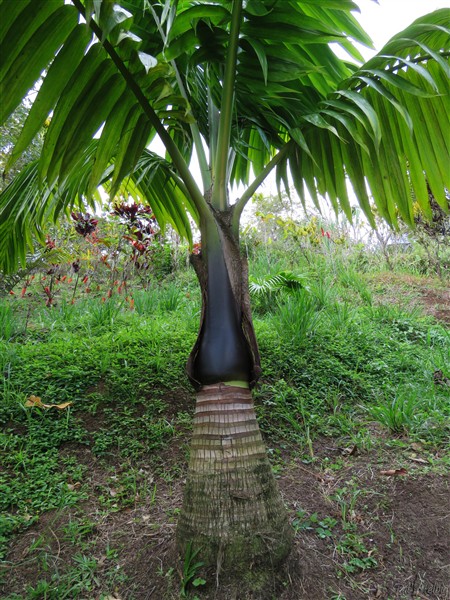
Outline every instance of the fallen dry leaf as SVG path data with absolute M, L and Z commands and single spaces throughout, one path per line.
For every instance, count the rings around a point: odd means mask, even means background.
M 353 456 L 357 454 L 358 449 L 356 445 L 352 445 L 354 446 L 347 447 L 342 449 L 341 451 L 341 455 L 346 456 Z
M 25 406 L 39 406 L 39 407 L 43 406 L 41 399 L 42 398 L 32 395 L 30 395 L 30 396 L 27 401 L 26 400 Z
M 410 456 L 409 459 L 414 462 L 422 464 L 429 464 L 429 461 L 425 459 L 418 457 L 414 457 Z
M 63 410 L 72 404 L 72 402 L 66 402 L 59 404 L 46 404 L 42 402 L 41 398 L 33 395 L 31 395 L 25 403 L 25 406 L 30 407 L 34 407 L 36 406 L 40 408 L 56 408 L 60 410 Z
M 401 469 L 396 469 L 384 470 L 380 471 L 381 476 L 382 475 L 389 476 L 403 476 L 408 474 L 407 470 L 405 468 L 399 468 Z
M 67 488 L 71 491 L 72 491 L 81 487 L 81 483 L 79 482 L 77 482 L 73 484 L 67 484 Z
M 411 449 L 421 452 L 420 451 L 424 450 L 423 449 L 423 445 L 422 444 L 417 442 L 414 442 L 410 444 Z

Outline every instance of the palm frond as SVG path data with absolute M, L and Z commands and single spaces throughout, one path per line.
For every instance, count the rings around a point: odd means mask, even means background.
M 306 202 L 306 187 L 317 204 L 319 194 L 327 196 L 336 211 L 343 210 L 351 221 L 351 209 L 347 189 L 347 180 L 351 182 L 358 200 L 370 222 L 374 224 L 371 206 L 372 200 L 383 219 L 395 226 L 398 213 L 405 222 L 413 227 L 412 196 L 416 198 L 425 214 L 431 216 L 427 187 L 427 181 L 441 208 L 448 210 L 444 191 L 450 187 L 449 152 L 448 51 L 442 49 L 444 43 L 448 43 L 447 11 L 437 11 L 420 19 L 388 43 L 382 51 L 343 82 L 338 90 L 319 103 L 317 112 L 303 117 L 310 125 L 302 127 L 303 143 L 294 146 L 288 159 L 295 186 L 303 202 Z
M 67 0 L 2 0 L 0 91 L 3 101 L 0 116 L 4 121 L 41 76 L 42 82 L 22 133 L 6 164 L 12 166 L 51 114 L 39 165 L 28 168 L 0 198 L 0 251 L 10 269 L 31 242 L 28 226 L 42 238 L 43 214 L 51 219 L 74 202 L 90 199 L 106 180 L 113 195 L 123 190 L 149 200 L 162 223 L 170 223 L 190 240 L 189 217 L 209 209 L 186 165 L 201 136 L 210 147 L 210 166 L 212 170 L 231 21 L 231 2 L 184 0 L 180 2 L 128 0 L 119 1 Z M 319 206 L 319 195 L 326 195 L 336 211 L 342 209 L 351 220 L 351 205 L 346 182 L 351 181 L 359 202 L 372 224 L 371 203 L 386 220 L 395 226 L 397 215 L 412 225 L 412 194 L 430 216 L 427 183 L 442 208 L 446 211 L 444 188 L 450 188 L 448 118 L 449 34 L 447 10 L 436 11 L 418 20 L 394 38 L 373 58 L 364 64 L 355 43 L 370 45 L 370 40 L 353 15 L 358 5 L 350 0 L 282 0 L 247 0 L 243 5 L 236 73 L 228 171 L 231 182 L 248 184 L 253 172 L 258 182 L 276 164 L 278 185 L 289 186 L 289 171 L 303 203 L 309 193 Z M 165 162 L 149 154 L 146 148 L 157 133 L 169 149 Z M 329 43 L 339 44 L 355 62 L 339 60 Z
M 39 163 L 34 162 L 25 167 L 11 183 L 0 195 L 0 270 L 9 273 L 17 269 L 19 264 L 25 264 L 27 251 L 32 249 L 35 241 L 44 243 L 47 225 L 55 221 L 61 213 L 67 214 L 76 206 L 83 211 L 88 204 L 94 211 L 103 201 L 97 189 L 93 195 L 86 194 L 91 184 L 91 174 L 98 148 L 99 142 L 95 139 L 74 166 L 77 176 L 66 180 L 65 184 L 48 188 L 41 185 L 39 178 Z M 174 172 L 171 164 L 160 157 L 146 150 L 139 158 L 137 165 L 122 181 L 118 187 L 114 185 L 114 173 L 112 164 L 107 166 L 101 177 L 101 182 L 106 190 L 112 190 L 118 195 L 130 197 L 151 207 L 162 230 L 169 224 L 192 245 L 191 222 L 198 222 L 198 216 L 195 207 L 181 182 Z

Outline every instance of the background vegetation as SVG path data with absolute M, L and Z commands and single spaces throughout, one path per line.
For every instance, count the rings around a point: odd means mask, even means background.
M 102 217 L 78 214 L 52 231 L 38 266 L 32 264 L 14 280 L 3 278 L 3 295 L 0 301 L 0 365 L 3 375 L 0 406 L 2 469 L 0 473 L 0 541 L 5 563 L 5 598 L 141 598 L 150 583 L 161 597 L 210 597 L 215 585 L 190 556 L 181 567 L 166 548 L 179 507 L 179 492 L 185 472 L 193 399 L 183 368 L 198 330 L 200 299 L 195 276 L 187 261 L 187 250 L 175 236 L 162 237 L 151 215 L 140 206 L 121 204 Z M 448 262 L 442 260 L 438 274 L 413 238 L 384 249 L 358 234 L 317 216 L 296 220 L 284 202 L 256 197 L 242 243 L 249 256 L 254 317 L 263 363 L 263 378 L 255 394 L 260 425 L 266 437 L 274 471 L 280 478 L 298 540 L 320 541 L 320 551 L 334 557 L 329 575 L 336 579 L 319 598 L 362 598 L 383 573 L 385 547 L 375 542 L 382 523 L 367 522 L 360 515 L 374 508 L 361 502 L 371 488 L 347 470 L 355 456 L 362 457 L 364 470 L 390 471 L 418 482 L 423 477 L 441 478 L 449 461 L 444 447 L 448 438 L 450 340 L 448 293 Z M 300 469 L 338 478 L 326 494 L 328 511 L 317 497 L 314 509 L 304 505 L 309 495 L 296 488 L 283 488 Z M 147 528 L 148 543 L 159 542 L 145 571 L 146 583 L 134 572 L 125 536 L 133 537 L 134 528 Z M 377 490 L 377 510 L 387 499 Z

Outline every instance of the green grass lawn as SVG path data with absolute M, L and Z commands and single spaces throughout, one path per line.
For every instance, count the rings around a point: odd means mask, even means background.
M 119 297 L 86 299 L 72 305 L 62 299 L 53 307 L 34 306 L 28 313 L 14 298 L 0 301 L 0 367 L 3 374 L 1 394 L 0 547 L 5 560 L 3 574 L 4 598 L 110 598 L 145 598 L 144 589 L 153 584 L 158 598 L 177 598 L 186 587 L 188 597 L 211 598 L 215 583 L 197 575 L 199 568 L 178 571 L 177 557 L 170 551 L 186 466 L 194 397 L 183 368 L 196 336 L 200 308 L 198 293 L 190 277 L 184 276 L 135 295 L 133 308 Z M 386 579 L 384 563 L 397 542 L 395 530 L 388 534 L 372 516 L 390 508 L 399 490 L 383 488 L 398 475 L 422 488 L 424 479 L 439 486 L 449 462 L 445 449 L 448 441 L 450 338 L 448 327 L 425 313 L 408 283 L 397 297 L 392 282 L 349 270 L 321 272 L 318 267 L 307 285 L 292 292 L 254 298 L 255 325 L 262 358 L 263 377 L 255 392 L 257 411 L 272 463 L 291 513 L 298 547 L 328 557 L 318 598 L 367 598 L 371 587 L 398 577 L 404 567 L 398 552 Z M 129 543 L 137 529 L 149 537 L 142 541 L 140 564 L 145 560 L 145 548 L 153 548 L 145 569 L 138 566 Z M 275 598 L 296 598 L 287 574 L 279 589 L 265 592 Z M 367 473 L 394 471 L 374 487 Z M 319 486 L 313 498 L 303 487 L 302 477 Z

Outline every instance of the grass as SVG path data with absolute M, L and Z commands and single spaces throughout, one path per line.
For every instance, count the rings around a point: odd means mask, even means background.
M 283 301 L 279 302 L 277 314 L 275 320 L 275 328 L 279 336 L 294 345 L 298 345 L 305 341 L 308 336 L 312 335 L 318 322 L 320 315 L 315 298 L 307 290 L 301 289 L 291 294 Z
M 38 567 L 38 575 L 22 586 L 21 594 L 11 593 L 7 599 L 110 597 L 127 581 L 119 542 L 101 538 L 102 525 L 133 510 L 133 528 L 143 522 L 140 510 L 160 511 L 171 524 L 178 507 L 164 507 L 185 475 L 193 396 L 183 369 L 198 328 L 199 296 L 184 273 L 168 282 L 134 294 L 134 310 L 125 300 L 87 298 L 74 305 L 62 301 L 52 308 L 21 309 L 17 299 L 0 300 L 0 367 L 3 373 L 0 408 L 2 470 L 0 474 L 0 548 L 4 555 L 47 515 L 54 515 L 55 525 L 51 527 L 61 547 L 72 548 L 62 565 L 52 536 L 31 539 L 27 552 Z M 403 444 L 418 444 L 423 448 L 424 472 L 439 471 L 448 435 L 449 387 L 435 384 L 432 374 L 439 369 L 448 375 L 450 339 L 448 330 L 415 307 L 383 303 L 380 291 L 356 270 L 317 262 L 309 265 L 310 280 L 305 288 L 266 299 L 261 291 L 255 326 L 262 356 L 263 379 L 255 394 L 257 411 L 277 478 L 289 470 L 292 459 L 334 475 L 344 470 L 345 458 L 325 459 L 316 451 L 316 441 L 324 438 L 360 452 L 378 452 L 383 441 L 373 431 L 374 422 L 381 428 L 388 446 L 403 451 Z M 292 522 L 297 535 L 316 536 L 334 556 L 336 577 L 350 582 L 359 573 L 378 568 L 378 551 L 356 517 L 365 501 L 364 489 L 346 480 L 326 496 L 330 512 L 298 508 Z M 194 556 L 189 557 L 182 570 L 180 592 L 189 598 L 188 583 L 198 582 L 192 593 L 201 596 L 204 580 Z M 72 403 L 63 410 L 26 407 L 26 400 L 33 394 L 47 404 Z M 155 531 L 163 525 L 155 518 Z

